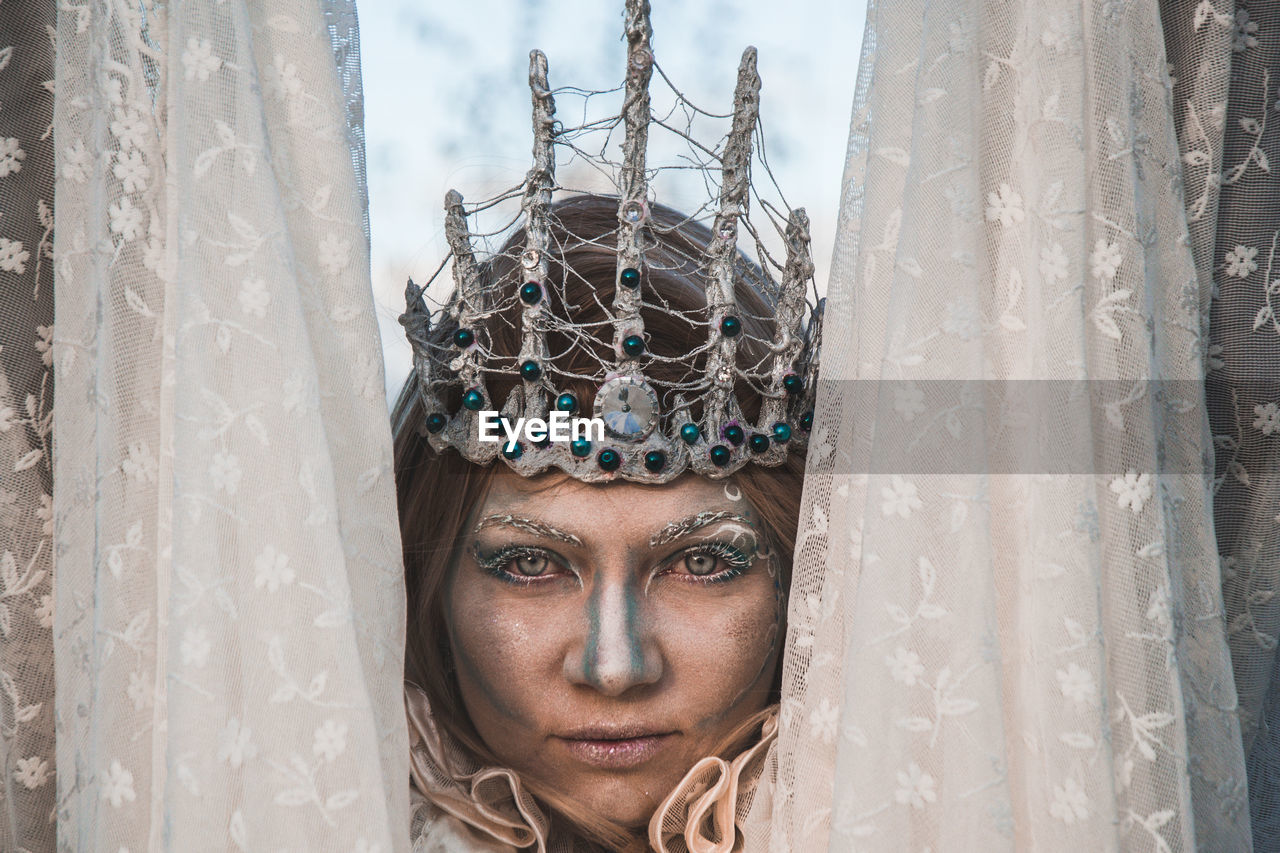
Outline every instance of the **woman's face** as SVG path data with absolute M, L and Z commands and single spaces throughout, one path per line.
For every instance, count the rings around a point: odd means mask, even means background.
M 750 715 L 766 706 L 777 663 L 783 596 L 778 556 L 767 543 L 757 515 L 733 486 L 690 476 L 662 487 L 627 483 L 592 486 L 568 478 L 550 487 L 500 469 L 486 500 L 473 515 L 445 599 L 451 646 L 464 705 L 481 738 L 507 767 L 538 779 L 603 816 L 631 826 L 641 825 L 690 767 Z

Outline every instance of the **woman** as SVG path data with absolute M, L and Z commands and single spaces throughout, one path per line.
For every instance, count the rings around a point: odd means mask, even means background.
M 773 731 L 787 581 L 799 507 L 803 454 L 792 451 L 778 468 L 749 465 L 721 481 L 686 473 L 666 483 L 584 483 L 559 470 L 525 478 L 499 463 L 482 468 L 451 450 L 437 453 L 426 442 L 428 413 L 416 374 L 405 385 L 394 412 L 396 469 L 410 614 L 405 678 L 419 809 L 414 834 L 428 850 L 448 837 L 464 847 L 571 849 L 578 841 L 620 850 L 649 841 L 656 849 L 681 849 L 686 834 L 731 846 Z M 551 243 L 561 248 L 549 267 L 550 312 L 594 332 L 595 351 L 556 334 L 547 339 L 561 390 L 589 402 L 593 386 L 583 378 L 598 373 L 615 286 L 618 199 L 583 195 L 551 207 Z M 707 367 L 707 281 L 697 262 L 713 242 L 712 231 L 665 207 L 653 206 L 645 255 L 647 304 L 641 311 L 648 347 L 645 376 L 665 402 Z M 768 360 L 766 344 L 776 333 L 759 273 L 739 257 L 734 291 L 743 323 L 736 360 L 744 377 Z M 486 340 L 489 357 L 516 359 L 523 343 L 514 303 L 470 331 Z M 520 281 L 516 259 L 528 236 L 521 229 L 482 271 L 485 282 Z M 763 403 L 760 390 L 744 379 L 734 389 L 747 423 L 755 423 Z M 452 321 L 432 331 L 443 350 L 459 331 Z M 489 386 L 493 399 L 504 399 L 517 380 Z

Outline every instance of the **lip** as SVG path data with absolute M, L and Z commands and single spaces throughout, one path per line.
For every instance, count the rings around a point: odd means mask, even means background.
M 655 732 L 636 729 L 596 729 L 576 732 L 571 735 L 559 736 L 571 754 L 582 763 L 602 769 L 626 769 L 641 765 L 652 759 L 676 735 L 675 731 Z

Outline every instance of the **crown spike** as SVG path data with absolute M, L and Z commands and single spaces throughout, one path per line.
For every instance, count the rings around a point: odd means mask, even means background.
M 748 47 L 742 55 L 735 89 L 733 123 L 723 152 L 720 206 L 715 219 L 713 240 L 708 249 L 711 281 L 708 290 L 710 354 L 707 369 L 712 379 L 704 416 L 709 428 L 718 433 L 723 423 L 734 418 L 736 413 L 729 410 L 735 376 L 737 337 L 741 329 L 741 318 L 736 315 L 734 289 L 738 217 L 746 215 L 749 205 L 750 171 L 752 139 L 759 112 L 759 94 L 761 82 L 757 72 L 755 47 Z
M 406 283 L 405 296 L 406 311 L 397 318 L 406 331 L 406 336 L 414 346 L 415 368 L 420 350 L 427 348 L 431 329 L 431 313 L 425 302 L 424 296 L 425 288 L 417 286 L 410 277 Z
M 436 392 L 437 378 L 435 368 L 436 360 L 433 356 L 431 344 L 432 316 L 423 296 L 426 288 L 417 286 L 410 277 L 406 285 L 405 295 L 406 311 L 398 318 L 411 345 L 412 353 L 412 369 L 418 380 L 419 392 L 422 398 L 424 412 L 429 416 L 443 417 L 444 408 Z
M 801 356 L 801 365 L 799 369 L 803 374 L 804 387 L 792 409 L 793 415 L 798 422 L 803 423 L 808 418 L 809 426 L 802 427 L 807 431 L 812 424 L 812 414 L 815 408 L 819 376 L 823 331 L 823 320 L 826 304 L 826 298 L 820 298 L 810 315 L 805 330 L 805 340 Z M 807 436 L 801 435 L 801 441 L 807 441 Z
M 463 351 L 457 362 L 457 371 L 466 389 L 478 389 L 487 398 L 481 376 L 480 360 L 482 354 L 479 341 L 475 339 L 476 321 L 481 312 L 482 284 L 467 225 L 462 195 L 455 189 L 450 189 L 445 198 L 446 216 L 445 233 L 453 258 L 453 274 L 455 285 L 455 292 L 449 312 L 457 318 L 459 333 L 470 332 L 471 338 L 465 345 L 460 347 Z
M 625 130 L 621 192 L 623 200 L 645 201 L 647 189 L 645 169 L 650 106 L 649 85 L 652 72 L 653 56 L 651 46 L 652 29 L 650 21 L 650 6 L 648 0 L 626 0 L 625 25 L 628 52 L 623 115 Z
M 533 152 L 535 164 L 534 168 L 540 176 L 544 175 L 549 190 L 550 183 L 554 176 L 554 158 L 553 154 L 555 102 L 549 86 L 548 67 L 548 60 L 543 52 L 535 49 L 530 52 L 529 81 L 533 111 L 533 121 L 534 143 Z
M 545 336 L 545 314 L 547 307 L 548 254 L 550 246 L 548 216 L 555 179 L 554 124 L 555 103 L 548 82 L 548 65 L 546 57 L 540 50 L 530 52 L 529 79 L 532 105 L 533 145 L 534 167 L 528 172 L 522 205 L 525 216 L 526 246 L 521 256 L 522 343 L 519 366 L 523 380 L 524 412 L 529 416 L 544 417 L 548 411 L 545 371 L 549 353 Z
M 810 221 L 804 208 L 796 208 L 790 212 L 785 232 L 786 258 L 783 274 L 780 299 L 776 309 L 776 320 L 774 340 L 770 348 L 773 354 L 769 389 L 760 417 L 760 427 L 766 430 L 785 419 L 789 401 L 784 382 L 788 374 L 797 372 L 799 355 L 805 342 L 802 335 L 797 333 L 804 310 L 808 284 L 814 272 L 810 246 Z
M 753 134 L 759 117 L 761 79 L 758 74 L 756 48 L 748 46 L 744 51 L 740 63 L 734 97 L 734 112 L 733 121 L 722 158 L 721 207 L 720 215 L 746 215 L 747 209 Z
M 640 288 L 642 263 L 641 232 L 648 219 L 646 157 L 650 111 L 649 85 L 652 73 L 653 59 L 651 40 L 650 6 L 648 0 L 627 0 L 625 10 L 625 30 L 628 48 L 623 117 L 624 130 L 623 159 L 620 178 L 618 243 L 615 288 L 613 303 L 614 346 L 620 374 L 638 371 L 638 356 L 643 350 L 644 328 L 640 313 L 641 303 Z

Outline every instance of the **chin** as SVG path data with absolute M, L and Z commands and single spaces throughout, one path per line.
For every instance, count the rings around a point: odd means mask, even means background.
M 574 785 L 556 788 L 596 815 L 631 829 L 638 829 L 647 825 L 654 810 L 678 780 L 669 778 L 669 774 L 594 774 L 576 779 Z

